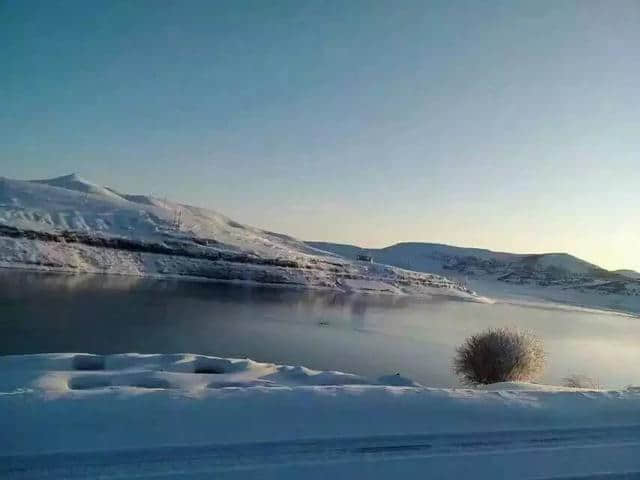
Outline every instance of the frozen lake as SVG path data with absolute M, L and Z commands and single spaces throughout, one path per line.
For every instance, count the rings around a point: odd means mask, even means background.
M 130 277 L 91 275 L 59 275 L 3 270 L 0 274 L 0 354 L 63 352 L 121 353 L 126 352 L 157 353 L 188 352 L 230 357 L 249 357 L 258 361 L 307 366 L 314 369 L 347 371 L 372 377 L 399 372 L 429 386 L 450 386 L 458 384 L 451 371 L 451 360 L 456 346 L 468 335 L 490 326 L 515 326 L 533 331 L 543 338 L 548 355 L 548 367 L 542 382 L 559 383 L 571 373 L 586 374 L 596 379 L 604 387 L 619 387 L 640 382 L 640 319 L 611 314 L 526 307 L 506 304 L 488 305 L 442 299 L 432 300 L 385 296 L 348 296 L 327 292 L 300 291 L 181 281 L 153 280 Z

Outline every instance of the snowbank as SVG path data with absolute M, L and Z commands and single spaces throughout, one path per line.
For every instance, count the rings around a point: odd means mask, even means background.
M 558 429 L 594 428 L 632 426 L 640 424 L 640 389 L 631 388 L 621 391 L 601 391 L 523 384 L 502 384 L 483 389 L 438 389 L 423 387 L 399 375 L 384 376 L 375 381 L 343 372 L 321 372 L 298 366 L 287 366 L 255 362 L 248 359 L 230 359 L 187 354 L 144 355 L 134 354 L 99 356 L 84 354 L 43 354 L 0 357 L 0 455 L 35 454 L 58 451 L 86 451 L 194 445 L 214 445 L 250 442 L 297 441 L 307 439 L 426 435 L 491 435 L 497 432 L 536 431 L 552 437 Z

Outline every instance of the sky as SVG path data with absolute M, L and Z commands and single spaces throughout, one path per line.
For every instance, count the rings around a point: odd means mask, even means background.
M 72 173 L 125 192 L 153 194 L 218 210 L 238 221 L 301 238 L 380 247 L 403 241 L 435 242 L 526 253 L 568 252 L 607 268 L 640 268 L 640 1 L 374 1 L 242 1 L 62 1 L 0 0 L 0 176 L 23 179 L 46 178 Z

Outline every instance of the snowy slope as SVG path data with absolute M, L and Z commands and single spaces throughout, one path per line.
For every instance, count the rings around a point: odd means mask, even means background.
M 566 253 L 530 254 L 516 254 L 479 249 L 426 243 L 402 243 L 380 249 L 362 249 L 356 246 L 321 242 L 308 242 L 309 245 L 321 251 L 331 252 L 343 258 L 353 259 L 365 252 L 378 262 L 412 270 L 438 273 L 462 282 L 482 295 L 512 300 L 526 298 L 636 313 L 640 313 L 640 276 L 636 278 L 631 271 L 619 271 L 611 272 Z
M 10 479 L 43 478 L 161 478 L 165 479 L 262 478 L 417 478 L 429 472 L 428 478 L 636 478 L 640 469 L 640 390 L 632 387 L 618 391 L 587 390 L 525 384 L 498 384 L 482 389 L 437 389 L 423 387 L 396 375 L 372 381 L 349 373 L 313 371 L 308 368 L 187 354 L 149 355 L 130 354 L 101 356 L 69 353 L 0 357 L 0 477 Z
M 71 272 L 91 272 L 134 275 L 184 276 L 221 281 L 253 282 L 301 287 L 327 288 L 350 292 L 381 292 L 399 294 L 443 294 L 472 299 L 474 295 L 467 288 L 442 276 L 412 272 L 392 267 L 351 261 L 324 254 L 291 237 L 240 224 L 212 210 L 175 203 L 149 196 L 124 194 L 110 188 L 99 186 L 74 174 L 47 180 L 23 181 L 0 178 L 0 266 Z
M 61 230 L 82 231 L 90 233 L 98 232 L 110 235 L 149 240 L 164 240 L 168 237 L 183 238 L 190 235 L 202 238 L 214 238 L 222 248 L 232 250 L 251 251 L 272 256 L 294 252 L 308 252 L 309 248 L 302 243 L 286 236 L 263 231 L 239 224 L 216 212 L 192 206 L 183 205 L 144 195 L 125 195 L 108 188 L 98 186 L 76 175 L 69 175 L 49 180 L 23 181 L 0 179 L 0 221 L 6 224 L 39 230 Z

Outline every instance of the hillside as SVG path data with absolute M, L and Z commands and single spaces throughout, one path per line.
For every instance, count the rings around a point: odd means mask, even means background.
M 617 270 L 613 272 L 622 276 L 633 279 L 639 279 L 640 281 L 640 272 L 639 272 L 632 270 L 627 269 L 623 269 L 621 270 Z
M 399 294 L 443 294 L 473 299 L 473 293 L 465 287 L 442 276 L 412 272 L 392 267 L 351 261 L 324 254 L 291 237 L 240 224 L 212 210 L 176 203 L 150 196 L 124 194 L 110 188 L 97 185 L 76 175 L 68 175 L 48 180 L 24 181 L 0 178 L 0 266 L 66 272 L 107 273 L 146 276 L 190 277 L 210 280 L 251 282 L 309 288 L 326 288 L 349 292 L 381 292 Z
M 558 302 L 568 304 L 610 309 L 636 313 L 640 312 L 640 275 L 632 271 L 609 271 L 566 253 L 518 254 L 427 243 L 402 243 L 379 249 L 363 249 L 357 246 L 322 242 L 307 242 L 308 245 L 320 251 L 330 252 L 344 258 L 353 259 L 364 252 L 377 262 L 412 270 L 439 273 L 462 282 L 482 295 L 507 299 L 524 298 Z

